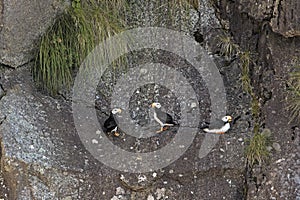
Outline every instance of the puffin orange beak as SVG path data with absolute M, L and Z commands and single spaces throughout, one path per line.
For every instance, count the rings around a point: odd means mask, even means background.
M 118 109 L 118 113 L 121 113 L 123 111 L 120 109 Z
M 155 108 L 155 104 L 153 102 L 151 105 L 152 108 Z
M 228 118 L 228 122 L 231 122 L 232 121 L 232 117 L 230 115 Z

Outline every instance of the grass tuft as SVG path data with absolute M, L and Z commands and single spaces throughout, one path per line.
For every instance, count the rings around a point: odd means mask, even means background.
M 242 70 L 241 77 L 242 87 L 244 91 L 251 95 L 253 93 L 251 84 L 250 73 L 250 65 L 252 61 L 251 59 L 251 55 L 249 51 L 244 51 L 246 52 L 241 52 L 239 55 L 241 70 Z
M 289 88 L 289 94 L 288 103 L 288 107 L 287 107 L 290 112 L 291 121 L 293 121 L 300 122 L 300 65 L 298 62 L 294 65 L 293 69 L 294 71 L 290 73 Z
M 269 143 L 269 134 L 260 133 L 260 117 L 261 109 L 258 98 L 256 95 L 251 82 L 250 73 L 250 66 L 254 64 L 251 53 L 250 51 L 241 51 L 239 46 L 233 42 L 233 40 L 228 36 L 220 36 L 218 46 L 220 49 L 220 55 L 225 57 L 225 59 L 230 60 L 236 56 L 239 60 L 239 65 L 241 69 L 241 76 L 240 80 L 244 92 L 248 93 L 251 97 L 251 109 L 252 117 L 254 122 L 253 127 L 253 132 L 254 136 L 249 140 L 249 144 L 245 150 L 246 159 L 250 168 L 255 164 L 261 165 L 264 161 L 268 158 L 269 154 L 267 147 Z
M 60 89 L 70 88 L 73 80 L 73 72 L 78 69 L 83 60 L 94 47 L 97 44 L 107 38 L 125 30 L 124 14 L 124 10 L 126 6 L 126 0 L 90 0 L 88 1 L 72 0 L 71 5 L 66 11 L 57 18 L 55 22 L 46 32 L 42 37 L 40 41 L 39 48 L 32 71 L 33 77 L 40 87 L 41 88 L 47 91 L 52 95 L 56 95 Z M 119 65 L 126 64 L 124 59 L 121 59 L 119 63 L 117 62 L 114 64 Z M 116 49 L 108 49 L 106 53 L 111 55 Z M 121 41 L 117 48 L 127 48 Z
M 261 133 L 257 133 L 250 139 L 249 144 L 246 148 L 245 150 L 245 154 L 248 162 L 248 164 L 251 168 L 254 164 L 258 164 L 260 166 L 267 160 L 269 156 L 269 152 L 267 148 L 270 143 L 270 135 L 268 134 L 263 133 L 268 131 L 266 130 L 265 132 L 265 130 Z
M 74 73 L 78 70 L 80 65 L 84 59 L 93 48 L 102 41 L 123 31 L 128 27 L 126 22 L 130 8 L 127 0 L 71 0 L 71 6 L 62 14 L 58 17 L 54 23 L 46 32 L 42 37 L 39 44 L 39 49 L 36 55 L 35 64 L 32 70 L 33 77 L 40 88 L 48 92 L 52 95 L 56 95 L 60 90 L 69 89 L 73 82 Z M 197 8 L 199 4 L 199 0 L 173 0 L 166 1 L 166 5 L 156 5 L 161 16 L 157 19 L 158 27 L 161 23 L 160 22 L 167 19 L 172 26 L 184 24 L 188 24 L 186 20 L 189 20 L 190 14 L 189 12 L 192 7 Z M 106 49 L 105 55 L 101 55 L 101 59 L 106 59 L 115 52 L 121 49 L 127 48 L 125 42 L 120 41 L 117 47 Z M 127 59 L 123 57 L 113 62 L 112 67 L 114 68 L 127 66 Z M 180 19 L 174 17 L 181 12 Z M 166 17 L 160 13 L 167 13 Z
M 220 55 L 225 57 L 226 60 L 230 60 L 239 53 L 239 48 L 237 44 L 236 45 L 232 38 L 226 35 L 223 35 L 218 37 L 218 43 L 217 45 L 220 49 Z

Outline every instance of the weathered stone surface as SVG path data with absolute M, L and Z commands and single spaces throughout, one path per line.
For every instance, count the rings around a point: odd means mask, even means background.
M 300 198 L 298 193 L 300 184 L 299 177 L 299 127 L 295 124 L 289 124 L 288 114 L 283 103 L 287 94 L 284 81 L 287 77 L 291 58 L 298 55 L 299 43 L 298 38 L 285 38 L 272 32 L 272 28 L 260 23 L 272 16 L 269 11 L 270 7 L 265 1 L 260 1 L 257 8 L 242 0 L 239 5 L 223 0 L 220 16 L 224 17 L 230 24 L 230 32 L 242 47 L 248 47 L 254 52 L 258 53 L 257 59 L 262 66 L 256 66 L 251 69 L 253 82 L 262 107 L 262 122 L 266 128 L 271 129 L 273 139 L 280 145 L 282 151 L 271 150 L 271 159 L 268 166 L 256 167 L 253 172 L 255 176 L 244 185 L 244 142 L 252 131 L 253 125 L 249 103 L 250 99 L 248 95 L 242 92 L 239 81 L 240 70 L 235 61 L 228 64 L 219 57 L 215 57 L 227 91 L 228 112 L 238 119 L 228 134 L 222 135 L 219 142 L 207 156 L 200 159 L 197 155 L 204 137 L 200 130 L 188 151 L 180 158 L 166 168 L 149 173 L 135 174 L 119 172 L 105 166 L 93 158 L 83 147 L 76 133 L 73 122 L 70 103 L 45 96 L 36 91 L 26 68 L 5 73 L 5 78 L 0 81 L 5 93 L 0 102 L 1 163 L 6 182 L 10 189 L 10 199 L 144 199 L 149 198 L 163 199 L 167 198 L 188 200 L 193 199 L 251 199 L 291 199 Z M 110 138 L 112 143 L 126 150 L 149 151 L 163 146 L 171 140 L 176 131 L 170 130 L 154 137 L 148 141 L 126 136 L 118 138 Z M 204 44 L 210 44 L 216 29 L 221 28 L 213 15 L 213 10 L 201 4 L 199 12 L 201 22 L 198 27 L 199 34 L 203 34 Z M 199 84 L 197 88 L 203 101 L 201 111 L 205 116 L 209 114 L 206 91 L 200 77 L 190 77 L 193 84 Z M 99 122 L 103 122 L 107 116 L 103 113 L 108 112 L 109 98 L 102 97 L 95 102 L 98 109 Z M 154 92 L 146 87 L 145 96 L 133 96 L 131 109 L 138 107 L 138 99 L 142 102 L 140 107 L 147 107 L 145 98 L 149 99 Z M 161 91 L 156 93 L 159 99 L 165 100 L 167 109 L 172 110 L 174 101 L 171 94 Z M 143 61 L 163 61 L 169 64 L 176 64 L 176 59 L 167 59 L 161 51 L 160 54 L 151 54 L 156 58 Z M 140 21 L 135 25 L 154 25 L 153 21 L 149 23 L 142 20 L 144 13 L 138 13 Z M 143 111 L 133 114 L 139 120 Z M 103 86 L 111 87 L 111 83 L 104 83 Z M 146 7 L 142 8 L 141 12 L 147 11 Z M 248 193 L 243 193 L 248 186 Z M 191 33 L 195 31 L 193 26 Z M 186 63 L 180 63 L 185 67 Z
M 285 37 L 295 37 L 300 35 L 300 15 L 299 13 L 300 5 L 299 1 L 293 0 L 257 0 L 253 1 L 245 0 L 240 0 L 232 2 L 228 2 L 227 0 L 218 0 L 218 7 L 221 11 L 223 20 L 225 15 L 227 15 L 227 19 L 230 18 L 231 24 L 231 28 L 235 26 L 240 27 L 238 22 L 246 21 L 242 19 L 248 16 L 255 21 L 264 24 L 262 25 L 270 24 L 273 31 L 282 35 Z M 234 23 L 237 21 L 238 25 Z
M 138 0 L 130 0 L 129 2 L 130 6 L 130 10 L 128 12 L 127 19 L 130 26 L 135 27 L 153 27 L 157 26 L 179 30 L 183 31 L 189 34 L 193 33 L 197 27 L 197 23 L 199 19 L 199 14 L 192 5 L 186 4 L 173 3 L 167 0 L 163 0 L 159 1 L 153 0 L 146 1 Z
M 24 64 L 33 59 L 34 54 L 33 54 L 37 47 L 36 43 L 41 35 L 48 27 L 51 23 L 58 12 L 61 12 L 63 6 L 62 3 L 64 1 L 54 0 L 49 1 L 47 0 L 38 1 L 16 0 L 1 0 L 0 3 L 0 63 L 13 67 L 17 67 Z
M 230 27 L 229 31 L 243 50 L 250 50 L 252 54 L 258 54 L 254 58 L 256 64 L 251 67 L 251 77 L 255 92 L 259 99 L 261 107 L 261 123 L 266 128 L 271 130 L 273 142 L 280 146 L 280 151 L 270 148 L 270 159 L 268 163 L 261 167 L 257 172 L 255 166 L 251 172 L 250 179 L 246 176 L 246 184 L 248 188 L 247 199 L 298 199 L 300 195 L 295 191 L 299 191 L 300 186 L 297 172 L 299 172 L 299 133 L 299 125 L 294 122 L 290 122 L 290 116 L 287 110 L 288 103 L 287 99 L 288 91 L 286 84 L 293 64 L 292 60 L 299 57 L 299 51 L 300 47 L 299 34 L 299 12 L 294 12 L 299 9 L 299 1 L 283 1 L 279 0 L 273 1 L 247 1 L 241 0 L 237 3 L 232 1 L 224 0 L 217 4 L 220 9 L 220 16 L 229 21 Z
M 109 199 L 113 194 L 112 186 L 116 184 L 113 180 L 118 181 L 118 172 L 105 167 L 92 157 L 82 146 L 72 121 L 72 115 L 70 109 L 70 105 L 62 101 L 53 99 L 36 92 L 31 81 L 29 67 L 25 67 L 5 73 L 5 80 L 2 80 L 3 85 L 7 90 L 7 94 L 1 99 L 0 108 L 0 119 L 2 119 L 0 124 L 1 150 L 1 166 L 6 184 L 9 188 L 8 199 L 61 199 L 65 198 L 80 199 Z M 106 191 L 105 195 L 102 191 Z
M 3 25 L 3 1 L 5 0 L 0 0 L 0 32 L 1 32 Z
M 241 117 L 237 124 L 228 135 L 224 135 L 206 158 L 199 159 L 198 154 L 205 133 L 199 132 L 189 150 L 180 158 L 166 168 L 149 173 L 136 174 L 119 172 L 105 166 L 93 158 L 83 147 L 76 133 L 72 118 L 72 113 L 70 109 L 70 103 L 48 97 L 36 91 L 32 82 L 27 68 L 22 68 L 5 73 L 5 78 L 2 82 L 4 88 L 7 92 L 0 102 L 0 115 L 6 116 L 0 127 L 2 143 L 2 166 L 5 179 L 10 189 L 9 197 L 13 199 L 119 199 L 146 199 L 150 194 L 157 198 L 182 199 L 186 200 L 193 199 L 217 199 L 221 197 L 227 199 L 242 199 L 243 193 L 243 169 L 244 165 L 243 150 L 244 144 L 238 138 L 245 138 L 249 127 L 241 125 L 251 117 L 243 112 L 248 102 L 246 97 L 235 98 L 242 90 L 237 85 L 238 78 L 236 69 L 234 66 L 229 69 L 221 69 L 229 93 L 228 98 L 233 105 L 238 103 L 239 107 L 229 106 L 229 112 Z M 165 146 L 175 134 L 174 130 L 170 130 L 145 141 L 136 138 L 124 136 L 117 138 L 110 138 L 115 145 L 127 150 L 142 152 L 152 150 L 151 139 L 160 147 Z M 99 113 L 99 121 L 103 121 L 107 117 L 104 113 L 108 111 L 105 107 Z M 200 81 L 199 77 L 194 77 L 194 84 Z M 203 93 L 201 98 L 208 98 Z M 141 106 L 148 108 L 149 104 Z M 165 101 L 168 105 L 173 102 Z M 162 95 L 161 99 L 168 99 Z
M 262 105 L 262 112 L 265 118 L 265 126 L 270 128 L 272 132 L 272 137 L 275 142 L 280 148 L 271 152 L 271 163 L 264 172 L 265 177 L 265 184 L 261 184 L 259 192 L 249 193 L 249 199 L 296 199 L 300 198 L 300 194 L 296 192 L 300 190 L 300 184 L 297 173 L 299 174 L 300 169 L 299 164 L 300 160 L 299 155 L 299 125 L 295 121 L 291 121 L 290 114 L 287 109 L 289 102 L 287 101 L 288 91 L 286 85 L 293 62 L 292 61 L 294 57 L 299 57 L 300 42 L 299 38 L 285 38 L 277 34 L 268 31 L 265 46 L 269 50 L 270 58 L 268 62 L 271 69 L 272 73 L 268 73 L 264 72 L 265 76 L 262 80 L 262 84 L 265 90 L 271 91 L 271 97 Z M 270 69 L 265 69 L 266 71 L 270 71 Z M 282 77 L 279 79 L 274 77 Z
M 237 118 L 236 124 L 228 134 L 221 136 L 219 141 L 209 154 L 203 158 L 199 158 L 199 150 L 206 135 L 200 130 L 187 152 L 172 164 L 162 169 L 149 173 L 135 174 L 118 172 L 104 165 L 93 158 L 85 149 L 81 143 L 74 127 L 70 102 L 54 99 L 37 92 L 32 82 L 29 71 L 26 67 L 5 73 L 1 82 L 6 93 L 0 101 L 0 119 L 3 119 L 0 128 L 2 153 L 1 154 L 1 163 L 6 183 L 10 189 L 9 194 L 11 199 L 126 199 L 144 199 L 151 197 L 158 199 L 181 199 L 185 200 L 196 199 L 242 199 L 244 187 L 243 183 L 244 159 L 243 155 L 244 141 L 252 128 L 249 122 L 251 117 L 248 111 L 249 97 L 243 93 L 239 83 L 239 69 L 235 62 L 227 66 L 220 57 L 215 58 L 225 83 L 228 101 L 228 113 Z M 171 66 L 182 72 L 194 87 L 198 95 L 201 113 L 205 119 L 209 117 L 209 97 L 201 76 L 196 76 L 195 70 L 185 62 L 161 52 L 152 52 L 143 56 L 143 62 L 161 62 Z M 110 137 L 112 143 L 128 151 L 146 152 L 151 151 L 155 148 L 161 148 L 171 141 L 177 131 L 173 129 L 145 140 L 127 136 L 116 138 Z M 194 14 L 196 19 L 199 13 L 202 21 L 197 29 L 203 34 L 204 44 L 209 44 L 213 37 L 210 32 L 220 27 L 213 14 L 213 9 L 201 4 L 199 12 Z M 133 95 L 131 104 L 133 109 L 137 107 L 148 109 L 149 105 L 145 98 L 154 98 L 151 88 L 143 92 L 145 96 Z M 99 121 L 103 122 L 107 117 L 110 96 L 104 96 L 96 100 Z M 163 100 L 167 109 L 172 110 L 172 106 L 175 101 L 171 94 L 159 88 L 155 98 Z M 146 8 L 142 8 L 138 14 L 141 22 L 137 22 L 137 26 L 146 26 L 150 24 L 145 21 L 143 13 Z M 191 35 L 196 31 L 196 27 L 188 25 L 183 29 Z M 110 81 L 102 86 L 111 87 Z M 153 55 L 149 59 L 145 58 L 149 55 Z M 141 118 L 137 112 L 137 120 Z M 114 73 L 106 76 L 113 77 Z M 142 104 L 137 105 L 140 99 Z M 168 73 L 164 77 L 168 79 Z
M 238 7 L 241 12 L 245 12 L 246 13 L 250 16 L 254 18 L 258 21 L 262 21 L 266 19 L 270 19 L 272 17 L 273 9 L 273 5 L 275 0 L 254 0 L 256 1 L 250 0 L 238 0 L 240 6 Z
M 300 12 L 299 14 L 300 6 L 300 2 L 296 0 L 276 0 L 273 5 L 274 9 L 273 12 L 273 16 L 271 20 L 271 26 L 273 31 L 278 33 L 286 37 L 291 37 L 300 36 Z

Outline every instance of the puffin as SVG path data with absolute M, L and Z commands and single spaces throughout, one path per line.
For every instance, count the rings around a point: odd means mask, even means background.
M 208 133 L 223 134 L 227 132 L 230 128 L 230 122 L 232 121 L 232 117 L 230 116 L 225 116 L 221 119 L 222 120 L 218 119 L 214 122 L 211 124 L 210 124 L 209 128 L 205 127 L 202 128 L 204 132 Z
M 162 111 L 161 110 L 161 104 L 157 102 L 155 102 L 151 104 L 151 106 L 154 110 L 154 114 L 153 116 L 155 121 L 159 123 L 160 125 L 160 130 L 156 131 L 156 133 L 160 133 L 166 130 L 170 127 L 176 125 L 176 124 L 173 120 L 172 116 L 169 114 Z
M 107 118 L 105 122 L 104 123 L 104 127 L 103 125 L 104 132 L 109 133 L 113 133 L 116 137 L 120 136 L 120 132 L 119 134 L 118 129 L 117 123 L 114 116 L 117 114 L 122 112 L 123 111 L 119 108 L 114 108 L 110 113 L 110 115 L 108 119 Z

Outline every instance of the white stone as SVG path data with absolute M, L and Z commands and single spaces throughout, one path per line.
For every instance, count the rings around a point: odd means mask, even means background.
M 92 139 L 92 143 L 94 144 L 98 144 L 98 140 L 94 139 Z
M 144 182 L 148 179 L 147 178 L 144 174 L 143 176 L 139 175 L 138 178 L 138 183 L 143 182 Z
M 120 199 L 116 196 L 114 196 L 110 199 L 113 200 L 118 200 Z
M 193 108 L 197 107 L 197 104 L 194 102 L 191 103 L 191 108 Z
M 162 199 L 165 195 L 166 189 L 164 188 L 159 189 L 159 187 L 156 191 L 157 196 L 157 200 L 158 200 Z
M 154 198 L 150 193 L 147 198 L 147 200 L 154 200 Z
M 117 188 L 116 189 L 116 195 L 121 195 L 125 194 L 125 190 L 123 188 L 119 187 Z

